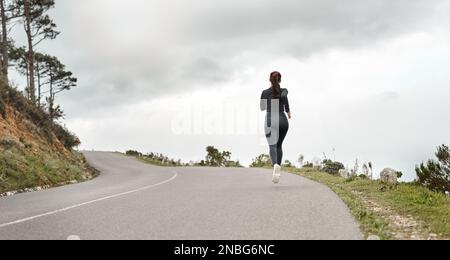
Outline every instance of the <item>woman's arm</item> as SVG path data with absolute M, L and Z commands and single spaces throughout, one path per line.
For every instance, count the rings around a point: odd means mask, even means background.
M 288 90 L 286 89 L 284 89 L 282 93 L 281 98 L 285 100 L 284 101 L 285 110 L 288 114 L 289 119 L 292 119 L 292 114 L 290 108 L 288 96 Z

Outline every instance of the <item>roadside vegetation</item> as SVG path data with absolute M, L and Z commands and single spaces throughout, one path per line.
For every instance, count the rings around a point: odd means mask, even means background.
M 427 164 L 422 163 L 416 170 L 418 176 L 417 181 L 409 183 L 400 183 L 390 184 L 382 180 L 372 180 L 367 173 L 353 174 L 343 177 L 339 174 L 347 171 L 341 163 L 328 160 L 323 161 L 322 166 L 314 166 L 310 163 L 306 163 L 302 168 L 289 167 L 284 170 L 326 185 L 342 198 L 360 224 L 362 230 L 369 239 L 375 237 L 385 240 L 435 240 L 450 239 L 450 198 L 449 193 L 450 175 L 450 155 L 448 147 L 444 145 L 439 147 L 436 155 L 439 161 L 429 160 Z M 267 156 L 259 156 L 254 163 L 258 166 L 263 166 L 259 159 L 267 160 Z M 402 173 L 396 171 L 396 177 L 401 178 Z
M 129 150 L 124 153 L 128 156 L 134 157 L 143 162 L 158 166 L 169 167 L 234 167 L 243 167 L 239 161 L 235 161 L 231 160 L 232 153 L 228 151 L 221 151 L 213 146 L 207 146 L 206 149 L 206 154 L 205 159 L 197 162 L 192 161 L 185 163 L 180 159 L 173 159 L 160 153 L 149 153 L 145 154 L 135 150 Z
M 98 175 L 97 171 L 89 166 L 86 162 L 82 154 L 75 152 L 68 157 L 51 150 L 42 150 L 38 153 L 30 153 L 22 148 L 15 146 L 4 149 L 0 149 L 0 196 L 5 195 L 25 192 L 35 190 L 46 189 L 52 187 L 81 182 L 88 180 Z
M 80 143 L 78 137 L 63 126 L 61 122 L 64 116 L 63 109 L 57 101 L 58 94 L 68 91 L 77 86 L 77 79 L 58 58 L 40 48 L 43 42 L 55 40 L 60 33 L 50 14 L 50 10 L 55 7 L 55 0 L 36 1 L 26 0 L 0 0 L 0 141 L 0 195 L 11 194 L 37 188 L 44 188 L 87 180 L 96 175 L 96 171 L 87 165 L 82 155 L 74 150 Z M 16 77 L 22 77 L 18 82 L 27 82 L 22 86 L 10 84 L 18 78 L 11 80 L 10 73 L 14 68 Z
M 18 91 L 3 84 L 2 88 L 7 90 L 0 95 L 1 114 L 0 119 L 0 195 L 20 193 L 36 188 L 42 189 L 90 179 L 97 175 L 96 171 L 88 166 L 83 156 L 73 149 L 81 143 L 76 136 L 52 119 L 46 111 L 34 105 Z
M 346 179 L 336 175 L 332 175 L 313 168 L 288 168 L 286 171 L 296 174 L 326 185 L 339 195 L 348 206 L 355 218 L 359 221 L 362 230 L 367 237 L 375 235 L 383 239 L 397 239 L 401 240 L 418 239 L 450 239 L 450 198 L 442 193 L 434 192 L 415 183 L 401 183 L 395 186 L 390 187 L 378 180 L 372 180 L 362 177 L 358 177 L 350 179 Z
M 144 154 L 135 150 L 127 150 L 125 154 L 126 156 L 133 157 L 143 162 L 157 166 L 168 167 L 174 167 L 189 166 L 189 164 L 183 163 L 182 164 L 181 159 L 178 160 L 172 159 L 160 153 L 152 153 Z

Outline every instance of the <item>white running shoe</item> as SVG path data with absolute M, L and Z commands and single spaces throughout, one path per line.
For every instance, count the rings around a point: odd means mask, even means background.
M 274 167 L 273 175 L 273 179 L 272 180 L 274 184 L 278 184 L 280 182 L 281 172 L 281 166 L 277 164 Z

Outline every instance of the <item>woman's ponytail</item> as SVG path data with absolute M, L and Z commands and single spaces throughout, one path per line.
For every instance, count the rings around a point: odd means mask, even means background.
M 281 85 L 280 87 L 281 79 L 282 77 L 280 72 L 276 71 L 274 72 L 272 72 L 270 76 L 270 81 L 272 85 L 273 98 L 280 98 L 281 96 Z

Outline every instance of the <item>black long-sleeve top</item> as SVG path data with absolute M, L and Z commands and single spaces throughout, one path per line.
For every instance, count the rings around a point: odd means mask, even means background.
M 263 91 L 261 97 L 261 101 L 260 108 L 261 106 L 261 111 L 266 111 L 270 114 L 272 111 L 272 107 L 271 109 L 272 102 L 270 102 L 274 99 L 279 99 L 279 112 L 282 113 L 284 112 L 289 113 L 290 109 L 288 97 L 288 90 L 286 89 L 281 89 L 281 93 L 280 97 L 276 97 L 274 98 L 274 96 L 272 88 Z

